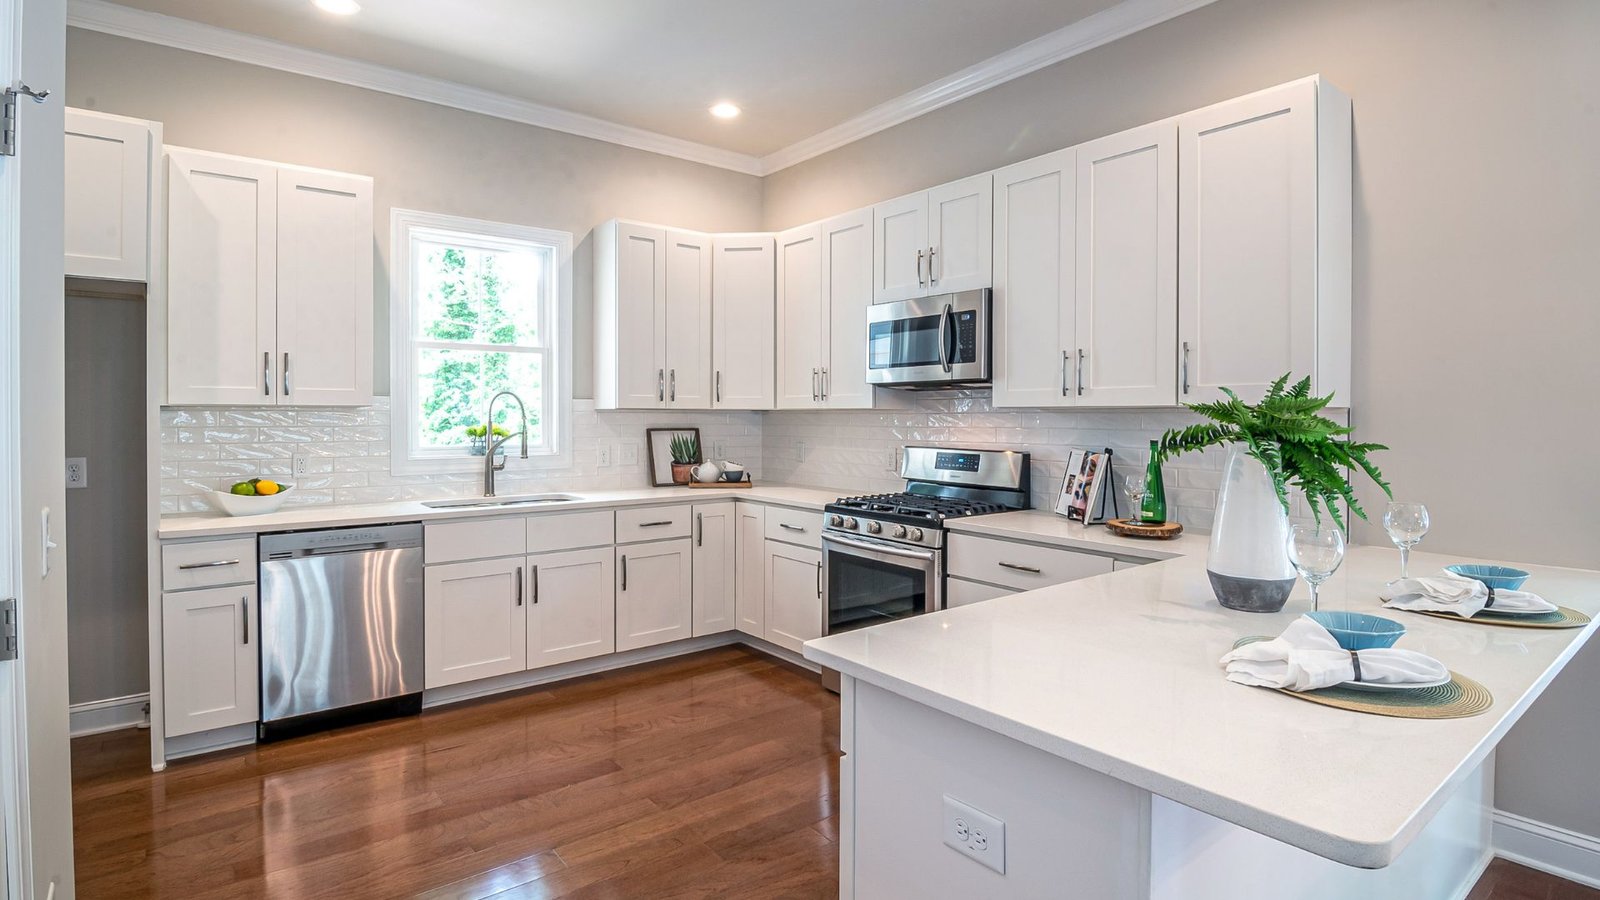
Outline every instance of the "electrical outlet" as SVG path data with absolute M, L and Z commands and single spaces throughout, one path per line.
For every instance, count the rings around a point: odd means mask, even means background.
M 638 465 L 638 445 L 630 443 L 621 445 L 618 455 L 619 464 L 622 466 L 634 466 Z
M 1005 871 L 1004 837 L 1004 824 L 1001 820 L 945 795 L 943 799 L 943 841 L 946 845 L 1003 875 Z
M 897 447 L 892 449 L 889 455 L 889 472 L 896 474 L 900 474 L 902 467 L 901 458 L 902 448 Z
M 807 454 L 808 444 L 804 439 L 794 441 L 794 446 L 796 457 L 803 460 Z
M 80 457 L 66 458 L 66 487 L 70 489 L 87 488 L 89 484 L 86 458 Z
M 303 478 L 308 474 L 309 458 L 303 455 L 297 455 L 293 457 L 293 475 L 297 478 Z
M 604 468 L 612 466 L 612 451 L 609 445 L 600 445 L 597 450 L 597 467 Z

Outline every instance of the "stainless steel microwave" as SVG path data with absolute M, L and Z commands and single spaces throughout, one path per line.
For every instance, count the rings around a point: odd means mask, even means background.
M 932 388 L 989 384 L 991 377 L 991 290 L 983 289 L 876 304 L 868 308 L 868 383 L 903 388 Z

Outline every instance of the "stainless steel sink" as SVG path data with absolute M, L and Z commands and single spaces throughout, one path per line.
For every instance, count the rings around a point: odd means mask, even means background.
M 577 495 L 565 494 L 539 494 L 537 495 L 518 495 L 514 496 L 423 502 L 423 506 L 436 509 L 482 508 L 505 507 L 550 504 L 578 501 L 583 499 Z

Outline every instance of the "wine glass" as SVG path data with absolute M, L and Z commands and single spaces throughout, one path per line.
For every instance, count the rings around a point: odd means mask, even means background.
M 1299 573 L 1309 584 L 1313 612 L 1318 609 L 1318 588 L 1340 567 L 1345 551 L 1344 534 L 1337 528 L 1318 525 L 1297 524 L 1292 526 L 1287 543 L 1288 558 Z
M 1130 501 L 1131 507 L 1127 519 L 1132 522 L 1142 522 L 1142 502 L 1147 492 L 1144 472 L 1126 473 L 1123 477 L 1125 489 Z
M 1384 527 L 1394 544 L 1399 548 L 1401 564 L 1401 578 L 1408 577 L 1409 554 L 1411 547 L 1420 542 L 1429 529 L 1430 523 L 1428 512 L 1424 504 L 1413 502 L 1390 502 L 1387 506 L 1383 520 Z

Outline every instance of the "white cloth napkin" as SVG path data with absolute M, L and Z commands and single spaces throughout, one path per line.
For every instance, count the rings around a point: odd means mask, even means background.
M 1303 615 L 1289 625 L 1278 638 L 1243 645 L 1220 659 L 1230 681 L 1248 685 L 1302 691 L 1316 690 L 1355 680 L 1355 663 L 1350 652 L 1341 648 L 1332 634 L 1313 619 Z M 1440 662 L 1423 654 L 1401 649 L 1385 648 L 1359 651 L 1361 682 L 1387 684 L 1428 683 L 1448 678 L 1448 669 Z
M 1384 586 L 1379 594 L 1385 601 L 1385 606 L 1410 610 L 1445 611 L 1469 618 L 1487 608 L 1506 612 L 1539 613 L 1556 612 L 1558 607 L 1535 594 L 1524 591 L 1496 590 L 1492 592 L 1493 601 L 1490 605 L 1491 591 L 1483 582 L 1442 569 L 1437 575 L 1399 579 Z

